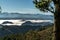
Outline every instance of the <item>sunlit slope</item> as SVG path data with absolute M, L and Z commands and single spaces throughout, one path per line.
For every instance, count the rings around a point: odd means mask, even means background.
M 53 27 L 50 27 L 46 29 L 41 31 L 33 30 L 31 30 L 24 34 L 14 34 L 16 35 L 13 34 L 9 36 L 9 35 L 4 37 L 3 39 L 1 38 L 0 37 L 1 40 L 5 39 L 5 40 L 10 39 L 14 40 L 12 39 L 24 40 L 54 40 L 54 36 Z

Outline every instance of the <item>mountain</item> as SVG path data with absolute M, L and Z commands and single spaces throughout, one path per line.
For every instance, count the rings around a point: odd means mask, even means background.
M 27 40 L 31 40 L 29 39 L 34 40 L 55 40 L 54 36 L 55 34 L 53 28 L 54 30 L 53 26 L 51 27 L 50 27 L 40 31 L 35 30 L 31 30 L 23 34 L 24 33 L 20 34 L 15 34 L 7 35 L 3 37 L 0 37 L 0 40 L 6 39 L 4 40 L 10 39 L 14 40 L 15 39 Z
M 39 27 L 49 26 L 53 25 L 53 23 L 47 22 L 43 22 L 35 23 L 28 21 L 24 22 L 21 26 L 23 27 L 24 26 L 29 26 L 38 27 L 41 26 Z
M 31 20 L 53 20 L 53 15 L 49 15 L 37 14 L 28 14 L 16 13 L 0 13 L 0 19 L 18 19 Z
M 0 25 L 1 26 L 2 26 L 0 29 L 0 36 L 3 36 L 13 34 L 21 33 L 25 33 L 29 31 L 30 30 L 37 30 L 35 29 L 40 30 L 42 30 L 52 26 L 54 24 L 47 22 L 43 23 L 45 22 L 39 23 L 33 23 L 28 21 L 28 22 L 23 23 L 21 26 L 15 25 L 10 25 L 12 26 L 5 25 L 5 26 L 1 24 Z

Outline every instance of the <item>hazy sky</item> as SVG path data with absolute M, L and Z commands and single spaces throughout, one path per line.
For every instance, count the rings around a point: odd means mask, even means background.
M 13 12 L 26 13 L 42 13 L 37 9 L 36 9 L 32 1 L 34 0 L 0 0 L 0 6 L 2 7 L 2 11 L 5 12 Z

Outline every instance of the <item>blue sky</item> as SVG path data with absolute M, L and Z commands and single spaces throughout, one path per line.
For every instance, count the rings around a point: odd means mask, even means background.
M 35 7 L 32 1 L 34 0 L 0 0 L 0 6 L 2 7 L 2 11 L 5 12 L 13 12 L 26 13 L 43 13 L 41 12 L 37 9 Z

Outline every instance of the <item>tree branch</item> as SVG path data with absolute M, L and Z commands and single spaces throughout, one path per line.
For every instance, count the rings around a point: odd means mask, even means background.
M 54 11 L 48 10 L 49 11 L 52 13 L 56 13 Z

